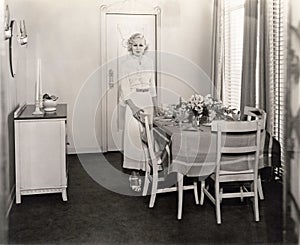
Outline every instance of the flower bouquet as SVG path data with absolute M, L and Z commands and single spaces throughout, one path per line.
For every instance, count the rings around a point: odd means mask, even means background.
M 191 96 L 186 105 L 186 108 L 191 111 L 193 116 L 198 120 L 200 124 L 203 123 L 209 123 L 213 121 L 211 120 L 236 120 L 238 117 L 238 111 L 236 108 L 232 108 L 224 105 L 221 101 L 214 98 L 209 94 L 205 96 L 199 95 L 200 94 L 195 94 Z

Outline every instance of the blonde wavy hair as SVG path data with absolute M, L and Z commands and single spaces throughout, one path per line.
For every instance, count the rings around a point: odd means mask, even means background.
M 148 45 L 145 38 L 143 34 L 139 33 L 134 33 L 136 34 L 131 35 L 127 42 L 127 48 L 128 52 L 132 53 L 132 45 L 134 44 L 134 40 L 140 38 L 140 39 L 144 39 L 145 41 L 145 46 L 146 44 L 145 51 L 148 49 Z

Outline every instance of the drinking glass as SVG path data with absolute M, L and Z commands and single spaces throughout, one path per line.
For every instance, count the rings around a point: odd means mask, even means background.
M 180 108 L 179 108 L 176 113 L 176 121 L 178 121 L 180 128 L 182 125 L 182 123 L 185 117 L 185 113 L 184 109 Z

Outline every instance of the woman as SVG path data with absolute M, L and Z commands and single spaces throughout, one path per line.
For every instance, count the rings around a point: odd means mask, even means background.
M 131 174 L 129 178 L 131 188 L 135 191 L 141 191 L 141 179 L 139 175 L 139 170 L 145 170 L 145 157 L 140 136 L 140 131 L 139 122 L 135 119 L 139 117 L 139 113 L 143 111 L 152 115 L 154 110 L 156 111 L 157 103 L 154 75 L 154 66 L 152 60 L 144 55 L 148 47 L 145 39 L 143 35 L 139 33 L 135 33 L 128 40 L 128 49 L 129 55 L 121 65 L 120 69 L 121 77 L 120 89 L 121 91 L 121 101 L 125 103 L 126 107 L 124 130 L 124 157 L 123 168 L 130 169 L 132 170 Z

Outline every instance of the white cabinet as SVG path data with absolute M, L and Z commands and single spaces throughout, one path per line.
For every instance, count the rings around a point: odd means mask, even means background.
M 64 104 L 59 104 L 55 113 L 40 115 L 31 115 L 34 110 L 34 106 L 28 105 L 22 113 L 15 118 L 15 144 L 16 198 L 16 203 L 21 203 L 21 196 L 26 195 L 52 193 L 62 193 L 62 199 L 67 202 L 67 176 L 66 153 L 66 134 L 67 106 Z

